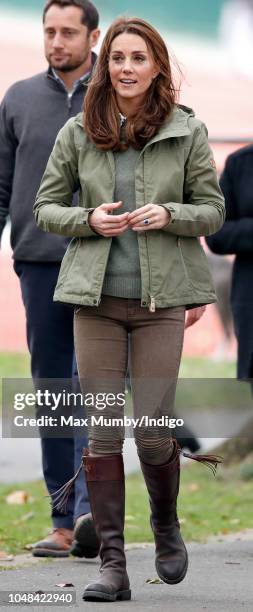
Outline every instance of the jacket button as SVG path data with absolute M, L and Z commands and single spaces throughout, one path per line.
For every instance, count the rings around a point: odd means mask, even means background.
M 145 302 L 146 301 L 142 302 L 143 306 L 146 306 L 148 304 Z
M 96 306 L 97 303 L 97 300 L 93 300 L 93 302 Z

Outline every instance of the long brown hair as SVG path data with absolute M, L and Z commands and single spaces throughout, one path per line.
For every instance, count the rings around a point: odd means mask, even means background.
M 165 43 L 156 29 L 142 19 L 121 17 L 114 21 L 106 33 L 92 78 L 90 82 L 84 103 L 84 126 L 89 137 L 100 150 L 121 150 L 130 145 L 137 149 L 142 148 L 158 131 L 160 127 L 171 112 L 176 102 L 176 96 L 177 92 L 173 80 L 169 55 Z M 154 62 L 159 68 L 159 73 L 148 89 L 143 107 L 132 117 L 127 122 L 124 137 L 125 144 L 120 141 L 120 126 L 119 113 L 115 93 L 111 83 L 108 66 L 111 44 L 116 37 L 124 32 L 142 36 L 152 54 Z

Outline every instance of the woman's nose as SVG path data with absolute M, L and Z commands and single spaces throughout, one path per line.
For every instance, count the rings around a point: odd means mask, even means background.
M 128 60 L 126 59 L 123 66 L 123 71 L 126 72 L 132 72 L 132 69 L 131 60 Z

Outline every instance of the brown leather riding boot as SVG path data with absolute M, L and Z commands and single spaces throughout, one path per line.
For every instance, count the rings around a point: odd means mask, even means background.
M 101 559 L 100 576 L 97 581 L 87 585 L 83 594 L 83 599 L 87 601 L 102 601 L 131 600 L 131 594 L 129 586 L 129 580 L 126 570 L 126 560 L 124 550 L 124 527 L 125 505 L 125 484 L 123 459 L 122 455 L 116 455 L 96 457 L 89 456 L 85 450 L 83 461 L 93 518 L 98 537 L 101 543 L 99 554 Z
M 169 584 L 175 584 L 181 582 L 184 578 L 186 574 L 188 566 L 188 557 L 186 549 L 180 533 L 180 526 L 177 515 L 177 499 L 179 488 L 180 466 L 180 462 L 176 444 L 175 443 L 173 453 L 169 463 L 162 465 L 149 465 L 140 461 L 141 467 L 148 490 L 151 510 L 151 525 L 154 535 L 156 550 L 156 569 L 159 577 L 165 582 Z

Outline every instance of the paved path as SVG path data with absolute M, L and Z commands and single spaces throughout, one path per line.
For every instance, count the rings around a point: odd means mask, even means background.
M 252 612 L 253 606 L 253 589 L 252 585 L 253 567 L 253 532 L 245 537 L 240 539 L 228 537 L 221 541 L 216 539 L 206 544 L 191 543 L 188 547 L 190 560 L 188 573 L 186 579 L 179 585 L 170 586 L 163 584 L 147 584 L 145 580 L 156 578 L 156 573 L 154 567 L 154 547 L 148 546 L 127 551 L 127 562 L 132 591 L 132 601 L 106 605 L 106 611 L 122 611 L 131 610 L 136 611 L 183 612 Z M 82 610 L 86 612 L 92 612 L 105 610 L 104 604 L 83 602 L 81 598 L 84 585 L 96 578 L 98 569 L 98 560 L 92 561 L 65 559 L 45 563 L 41 562 L 29 567 L 3 572 L 0 576 L 0 589 L 9 590 L 37 591 L 60 590 L 54 585 L 64 582 L 73 583 L 77 602 L 75 606 L 55 608 L 59 609 Z M 52 607 L 14 606 L 18 610 L 52 610 Z M 10 608 L 6 604 L 2 603 L 4 611 Z
M 41 457 L 40 439 L 36 438 L 24 439 L 13 438 L 15 439 L 5 438 L 0 440 L 0 483 L 4 484 L 24 482 L 28 482 L 42 478 Z M 139 463 L 134 441 L 133 439 L 126 439 L 124 447 L 124 462 L 126 474 L 136 471 L 139 467 Z M 17 456 L 18 458 L 18 470 L 17 467 Z

